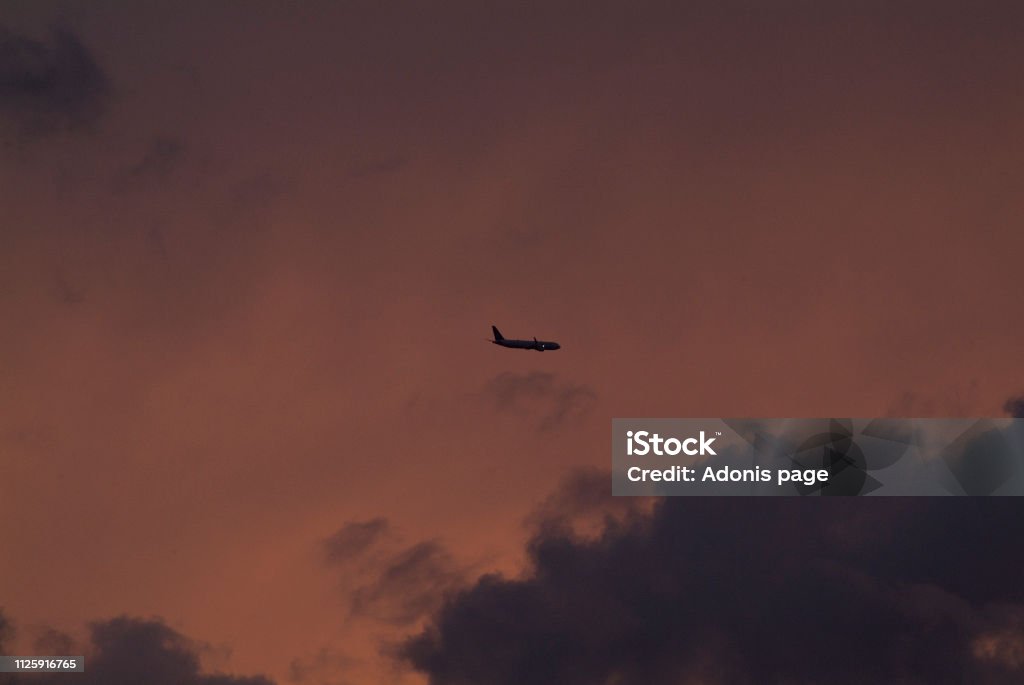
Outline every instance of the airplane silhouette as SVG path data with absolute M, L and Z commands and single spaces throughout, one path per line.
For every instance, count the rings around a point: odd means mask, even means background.
M 560 344 L 556 342 L 544 341 L 538 341 L 535 336 L 532 341 L 528 340 L 506 339 L 495 326 L 492 325 L 492 330 L 495 338 L 490 342 L 504 347 L 522 349 L 530 349 L 540 351 L 560 349 Z

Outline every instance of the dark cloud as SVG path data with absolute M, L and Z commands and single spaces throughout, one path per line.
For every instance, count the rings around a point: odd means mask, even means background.
M 1024 585 L 1019 581 L 1024 567 L 1024 519 L 1015 498 L 942 498 L 923 500 L 840 498 L 786 498 L 737 501 L 675 497 L 659 502 L 651 515 L 608 524 L 600 537 L 578 538 L 566 527 L 544 526 L 528 545 L 533 572 L 518 581 L 489 574 L 451 599 L 434 616 L 431 625 L 404 645 L 400 654 L 435 685 L 561 684 L 778 683 L 797 685 L 816 683 L 1019 683 L 1024 675 Z
M 527 373 L 503 372 L 485 384 L 484 393 L 490 396 L 498 409 L 531 417 L 536 420 L 538 429 L 542 431 L 555 430 L 585 417 L 596 403 L 597 395 L 589 386 L 558 381 L 553 373 L 538 371 Z
M 74 675 L 75 682 L 84 685 L 137 685 L 142 682 L 151 685 L 273 685 L 273 681 L 261 676 L 238 677 L 224 674 L 205 674 L 200 672 L 200 654 L 202 647 L 159 621 L 125 617 L 120 617 L 109 620 L 93 623 L 90 629 L 90 647 L 86 653 L 86 668 L 84 673 Z M 52 683 L 56 685 L 67 682 L 66 675 L 52 675 L 43 677 L 24 678 L 24 683 Z
M 396 625 L 407 625 L 421 618 L 437 609 L 446 595 L 465 582 L 464 573 L 448 550 L 437 541 L 429 540 L 412 545 L 387 558 L 377 571 L 373 581 L 354 590 L 351 595 L 351 612 L 353 616 L 370 618 Z
M 1011 417 L 1016 418 L 1024 418 L 1024 394 L 1007 399 L 1003 407 L 1004 411 Z
M 380 517 L 369 520 L 349 522 L 345 524 L 336 532 L 324 541 L 323 546 L 328 561 L 334 563 L 349 561 L 365 552 L 379 541 L 389 531 L 390 525 L 387 519 Z
M 109 79 L 92 54 L 74 32 L 64 27 L 52 27 L 49 43 L 20 35 L 0 25 L 0 110 L 13 117 L 24 133 L 37 135 L 92 127 L 103 113 L 109 97 L 110 88 Z

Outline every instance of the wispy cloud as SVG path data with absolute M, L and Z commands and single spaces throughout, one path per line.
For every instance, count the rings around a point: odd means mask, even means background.
M 559 381 L 553 373 L 538 371 L 527 373 L 503 372 L 489 381 L 484 388 L 484 394 L 491 398 L 498 410 L 528 416 L 537 422 L 537 428 L 542 431 L 552 431 L 581 420 L 590 412 L 597 400 L 597 393 L 587 385 Z

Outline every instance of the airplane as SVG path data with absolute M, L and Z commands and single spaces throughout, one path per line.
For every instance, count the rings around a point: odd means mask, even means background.
M 492 325 L 494 339 L 490 341 L 494 344 L 509 348 L 530 349 L 540 351 L 560 349 L 560 344 L 556 342 L 544 341 L 538 341 L 536 337 L 531 341 L 527 340 L 506 339 L 495 326 Z

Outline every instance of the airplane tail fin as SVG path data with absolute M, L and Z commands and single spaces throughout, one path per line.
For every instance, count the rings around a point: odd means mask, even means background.
M 495 342 L 496 341 L 500 341 L 505 339 L 504 338 L 500 332 L 496 327 L 492 325 L 492 330 L 494 337 Z

